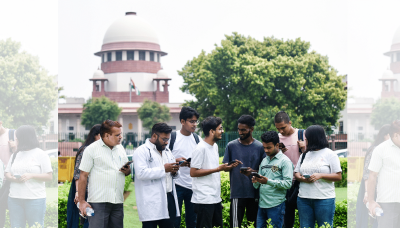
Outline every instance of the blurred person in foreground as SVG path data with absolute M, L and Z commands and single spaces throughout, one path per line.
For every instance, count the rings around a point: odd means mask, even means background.
M 122 134 L 122 126 L 118 121 L 106 120 L 101 124 L 100 131 L 101 139 L 94 142 L 85 148 L 79 168 L 81 170 L 78 182 L 78 197 L 80 213 L 86 217 L 86 208 L 91 207 L 94 211 L 94 216 L 88 216 L 89 228 L 123 228 L 123 221 L 124 215 L 123 204 L 124 200 L 123 193 L 124 191 L 125 177 L 131 173 L 130 167 L 123 167 L 128 161 L 125 150 L 121 144 Z M 87 202 L 85 199 L 87 186 L 88 185 L 88 193 Z M 90 173 L 90 182 L 86 181 Z
M 197 215 L 197 220 L 196 227 L 199 228 L 223 227 L 221 190 L 220 171 L 229 171 L 232 167 L 236 167 L 241 163 L 237 160 L 228 166 L 228 162 L 219 166 L 219 159 L 218 146 L 216 142 L 222 139 L 223 128 L 221 118 L 210 116 L 205 119 L 202 123 L 202 129 L 205 136 L 204 141 L 200 142 L 195 149 L 192 156 L 190 174 L 193 179 L 192 182 L 192 187 L 193 193 L 191 202 L 194 203 L 194 210 Z
M 9 161 L 6 170 L 5 169 L 7 179 L 11 181 L 8 202 L 9 213 L 11 226 L 13 228 L 18 227 L 25 227 L 27 222 L 30 227 L 37 223 L 43 227 L 46 208 L 46 191 L 45 182 L 52 180 L 52 170 L 50 158 L 44 151 L 39 148 L 39 144 L 35 130 L 32 126 L 23 125 L 16 130 L 16 141 L 17 149 Z
M 271 224 L 275 228 L 281 228 L 283 224 L 284 220 L 286 193 L 292 184 L 293 174 L 293 165 L 290 159 L 281 152 L 278 133 L 273 131 L 269 131 L 262 134 L 261 138 L 264 151 L 267 156 L 263 159 L 258 172 L 261 177 L 259 178 L 255 176 L 252 177 L 252 181 L 254 188 L 260 189 L 260 199 L 257 216 L 257 228 L 262 228 L 266 227 L 268 219 L 271 219 Z
M 100 132 L 101 124 L 95 124 L 91 129 L 85 141 L 78 151 L 75 160 L 74 177 L 73 175 L 74 180 L 72 181 L 68 198 L 67 209 L 67 228 L 78 228 L 80 218 L 79 214 L 79 210 L 76 205 L 78 201 L 78 183 L 80 175 L 80 171 L 79 167 L 81 163 L 81 161 L 85 148 L 94 142 L 100 140 Z M 82 224 L 84 228 L 89 227 L 88 218 L 82 220 L 84 220 Z M 85 200 L 87 200 L 87 188 L 85 195 L 86 195 Z M 89 177 L 86 181 L 89 182 Z
M 178 205 L 178 201 L 175 184 L 174 183 L 175 179 L 179 177 L 179 166 L 167 145 L 172 131 L 171 127 L 164 123 L 157 123 L 152 127 L 151 138 L 146 140 L 146 143 L 137 148 L 133 156 L 134 164 L 134 169 L 136 170 L 135 185 L 135 190 L 138 213 L 143 228 L 157 228 L 158 225 L 161 228 L 173 228 L 175 219 L 180 215 Z
M 307 149 L 299 160 L 294 171 L 295 173 L 295 178 L 300 182 L 299 191 L 297 202 L 300 223 L 300 227 L 314 227 L 317 220 L 318 228 L 326 223 L 333 227 L 333 221 L 335 210 L 335 196 L 336 198 L 334 182 L 342 180 L 342 171 L 339 158 L 335 152 L 328 148 L 329 146 L 324 129 L 321 126 L 313 125 L 308 127 L 305 132 Z M 302 164 L 299 163 L 303 160 Z
M 373 152 L 368 169 L 370 170 L 368 182 L 367 186 L 368 194 L 367 196 L 368 200 L 369 211 L 371 215 L 375 215 L 376 208 L 381 208 L 383 211 L 383 216 L 377 217 L 378 225 L 379 228 L 394 228 L 400 226 L 400 189 L 399 191 L 400 183 L 400 120 L 395 120 L 390 126 L 389 134 L 391 138 L 376 147 Z M 377 196 L 375 202 L 375 189 L 377 189 Z M 379 180 L 377 184 L 377 179 Z
M 377 146 L 381 144 L 381 143 L 390 139 L 389 133 L 390 129 L 390 125 L 388 124 L 382 127 L 379 131 L 378 135 L 377 135 L 375 140 L 372 144 L 368 149 L 365 156 L 364 165 L 363 176 L 361 181 L 357 200 L 356 213 L 356 227 L 361 228 L 368 227 L 373 224 L 373 227 L 376 228 L 378 224 L 377 225 L 377 220 L 372 219 L 368 214 L 368 210 L 365 205 L 367 203 L 368 197 L 367 187 L 369 176 L 369 171 L 368 167 L 372 156 L 372 153 Z M 373 197 L 376 199 L 376 196 Z

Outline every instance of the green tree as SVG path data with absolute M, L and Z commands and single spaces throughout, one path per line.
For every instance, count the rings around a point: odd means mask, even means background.
M 168 107 L 164 105 L 161 105 L 157 102 L 146 99 L 142 105 L 137 111 L 140 119 L 141 119 L 143 127 L 149 130 L 151 130 L 152 126 L 157 123 L 162 122 L 166 122 L 170 120 L 171 118 L 170 112 Z
M 386 124 L 390 124 L 395 120 L 400 119 L 400 103 L 399 99 L 395 98 L 390 98 L 386 99 L 381 99 L 376 102 L 373 107 L 373 110 L 371 116 L 371 123 L 377 130 L 381 127 Z
M 54 80 L 54 76 L 50 76 L 46 70 L 40 65 L 38 57 L 33 56 L 24 51 L 20 51 L 21 44 L 10 39 L 4 40 L 0 40 L 0 120 L 2 120 L 5 127 L 10 128 L 17 128 L 22 125 L 27 124 L 34 126 L 40 130 L 42 126 L 45 126 L 50 118 L 51 111 L 55 109 L 57 100 L 57 86 Z
M 66 96 L 64 95 L 60 95 L 60 94 L 64 89 L 64 87 L 62 86 L 60 87 L 58 87 L 58 99 L 66 99 Z
M 328 127 L 335 125 L 340 116 L 340 111 L 344 108 L 347 95 L 344 82 L 342 82 L 343 76 L 338 76 L 336 71 L 328 64 L 328 58 L 310 50 L 310 43 L 298 39 L 285 41 L 272 37 L 268 37 L 261 41 L 234 33 L 228 36 L 208 54 L 203 51 L 184 66 L 178 73 L 183 77 L 184 83 L 181 90 L 195 96 L 196 100 L 192 101 L 186 101 L 185 105 L 195 108 L 201 114 L 200 119 L 213 115 L 220 116 L 223 120 L 225 130 L 236 130 L 237 126 L 236 120 L 243 114 L 251 114 L 257 121 L 256 130 L 262 130 L 275 129 L 273 118 L 278 111 L 283 110 L 289 114 L 294 126 L 304 128 L 313 124 L 318 124 Z
M 106 97 L 102 96 L 103 97 L 89 99 L 83 106 L 83 110 L 81 118 L 82 121 L 82 125 L 91 127 L 96 124 L 100 124 L 104 121 L 108 119 L 116 121 L 122 110 L 122 108 L 120 108 L 116 102 L 112 101 Z

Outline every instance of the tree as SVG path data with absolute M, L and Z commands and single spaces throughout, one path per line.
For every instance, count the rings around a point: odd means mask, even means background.
M 120 108 L 116 102 L 112 101 L 106 97 L 102 96 L 103 97 L 89 99 L 86 104 L 83 105 L 83 110 L 81 118 L 82 122 L 81 121 L 82 125 L 86 126 L 91 127 L 96 124 L 100 124 L 104 121 L 108 119 L 115 121 L 116 121 L 122 110 L 122 108 Z
M 168 107 L 164 105 L 161 105 L 157 102 L 146 99 L 142 105 L 137 111 L 140 119 L 141 119 L 143 127 L 149 130 L 151 130 L 152 126 L 157 123 L 162 122 L 168 122 L 171 118 L 170 112 Z
M 388 98 L 386 99 L 381 99 L 376 102 L 373 107 L 373 110 L 371 116 L 371 123 L 376 129 L 380 129 L 383 125 L 387 124 L 391 124 L 394 120 L 400 119 L 400 103 L 399 99 L 395 98 Z
M 5 127 L 10 128 L 17 128 L 22 125 L 28 124 L 36 127 L 36 129 L 41 130 L 41 127 L 46 125 L 50 117 L 51 112 L 56 108 L 57 96 L 56 84 L 54 80 L 54 76 L 50 76 L 46 70 L 40 65 L 38 57 L 33 56 L 24 51 L 20 51 L 21 45 L 19 42 L 13 41 L 10 38 L 6 40 L 0 40 L 0 120 L 2 120 Z
M 243 114 L 251 114 L 257 121 L 256 130 L 271 130 L 275 129 L 273 118 L 278 111 L 283 110 L 289 114 L 294 126 L 304 128 L 313 124 L 318 124 L 328 127 L 335 125 L 340 116 L 340 111 L 344 108 L 347 95 L 344 82 L 342 82 L 343 76 L 338 76 L 336 71 L 328 64 L 328 58 L 310 50 L 310 43 L 298 39 L 285 41 L 270 36 L 261 41 L 234 33 L 230 36 L 226 35 L 226 39 L 221 41 L 221 46 L 217 46 L 212 52 L 207 54 L 203 50 L 198 56 L 187 62 L 178 74 L 183 77 L 184 83 L 181 90 L 195 96 L 196 101 L 186 101 L 185 105 L 195 108 L 201 114 L 200 119 L 213 115 L 223 118 L 225 130 L 237 130 L 237 119 Z
M 64 89 L 64 87 L 62 86 L 60 87 L 58 87 L 58 99 L 66 99 L 66 96 L 64 95 L 60 95 L 60 94 Z

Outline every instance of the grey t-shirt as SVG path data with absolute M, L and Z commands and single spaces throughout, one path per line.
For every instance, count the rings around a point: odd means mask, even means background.
M 266 156 L 262 143 L 255 139 L 253 143 L 249 145 L 244 145 L 240 143 L 238 139 L 236 139 L 228 143 L 225 150 L 225 154 L 223 159 L 223 163 L 228 163 L 228 162 L 236 159 L 242 162 L 238 167 L 234 168 L 230 171 L 230 175 L 231 199 L 238 198 L 259 198 L 258 190 L 254 188 L 250 177 L 240 173 L 240 167 L 250 167 L 254 170 L 258 170 L 261 163 L 264 157 Z

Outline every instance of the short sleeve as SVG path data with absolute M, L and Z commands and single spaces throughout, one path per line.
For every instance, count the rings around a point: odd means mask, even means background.
M 51 165 L 51 161 L 49 156 L 43 151 L 41 151 L 41 158 L 39 162 L 40 162 L 41 168 L 41 172 L 44 173 L 48 173 L 53 172 Z
M 379 172 L 382 166 L 382 157 L 379 155 L 383 154 L 379 152 L 379 147 L 376 147 L 372 153 L 372 155 L 368 169 L 374 172 Z
M 300 164 L 302 158 L 302 154 L 298 160 L 296 167 L 294 171 L 296 173 L 300 173 L 300 167 L 301 169 Z
M 87 147 L 84 152 L 82 158 L 81 163 L 79 167 L 80 170 L 86 172 L 90 172 L 92 168 L 94 163 L 92 154 L 93 152 L 93 150 L 91 150 L 91 147 Z
M 331 168 L 331 173 L 335 173 L 342 172 L 341 165 L 340 166 L 340 161 L 339 157 L 335 154 L 333 154 L 329 160 L 329 164 Z
M 191 162 L 191 167 L 194 168 L 201 169 L 203 164 L 202 165 L 204 158 L 204 149 L 202 149 L 202 147 L 197 146 L 195 150 L 193 152 Z

